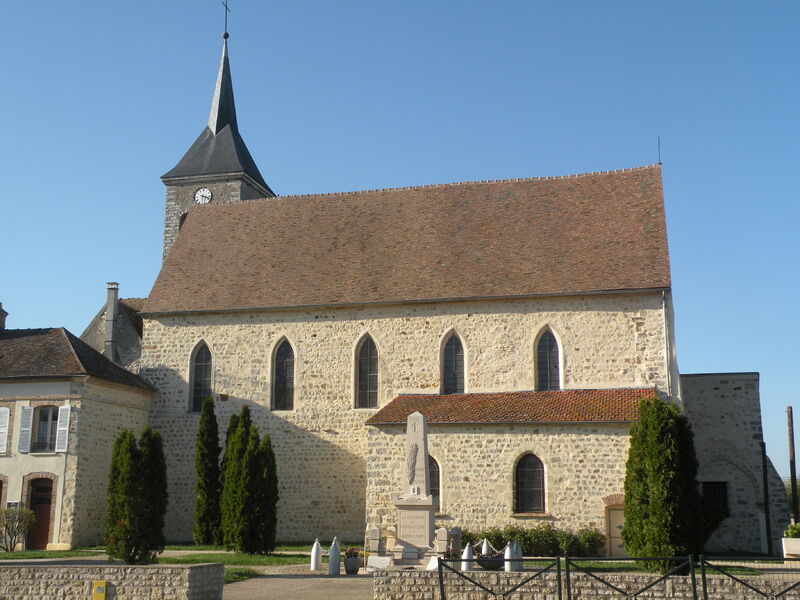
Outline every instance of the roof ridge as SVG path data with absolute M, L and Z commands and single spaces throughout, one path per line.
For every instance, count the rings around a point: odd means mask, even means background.
M 661 163 L 652 164 L 613 170 L 593 171 L 581 173 L 552 176 L 530 177 L 460 181 L 401 187 L 373 188 L 369 189 L 334 192 L 282 195 L 238 201 L 235 205 L 248 204 L 260 204 L 267 200 L 293 199 L 304 198 L 315 198 L 329 196 L 344 196 L 366 194 L 380 192 L 393 192 L 423 190 L 452 187 L 464 185 L 544 181 L 575 179 L 592 176 L 632 172 L 660 167 Z M 204 205 L 194 205 L 193 209 L 198 206 L 202 209 L 217 206 L 227 206 L 231 203 L 212 203 Z
M 63 335 L 73 357 L 77 363 L 80 371 L 85 375 L 89 375 L 84 365 L 79 356 L 78 356 L 72 341 L 70 338 L 71 333 L 65 327 L 61 327 L 56 328 L 56 330 L 60 331 L 62 335 Z

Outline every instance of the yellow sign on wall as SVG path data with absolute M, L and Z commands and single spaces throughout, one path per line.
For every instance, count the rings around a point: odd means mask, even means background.
M 97 580 L 92 582 L 92 600 L 106 600 L 106 590 L 107 582 L 104 580 Z

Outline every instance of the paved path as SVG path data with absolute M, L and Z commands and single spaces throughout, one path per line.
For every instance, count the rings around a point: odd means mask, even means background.
M 350 600 L 371 600 L 373 596 L 373 574 L 360 574 L 353 576 L 342 575 L 335 577 L 309 572 L 307 566 L 284 566 L 282 567 L 266 567 L 264 575 L 244 581 L 226 585 L 223 594 L 223 600 L 284 600 L 289 597 L 293 600 L 325 600 L 332 597 Z M 258 567 L 254 567 L 258 571 L 262 570 Z

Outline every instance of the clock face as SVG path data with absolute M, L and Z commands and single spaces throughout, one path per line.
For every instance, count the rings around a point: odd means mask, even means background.
M 194 197 L 195 203 L 200 204 L 207 204 L 211 201 L 212 197 L 212 192 L 207 188 L 202 188 L 197 190 Z

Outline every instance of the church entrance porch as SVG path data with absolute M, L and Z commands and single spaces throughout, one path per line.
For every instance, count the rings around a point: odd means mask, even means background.
M 53 481 L 50 479 L 35 479 L 30 482 L 30 489 L 29 494 L 30 502 L 29 507 L 34 513 L 36 520 L 34 527 L 27 533 L 27 549 L 46 550 L 48 545 L 50 528 L 53 485 Z

